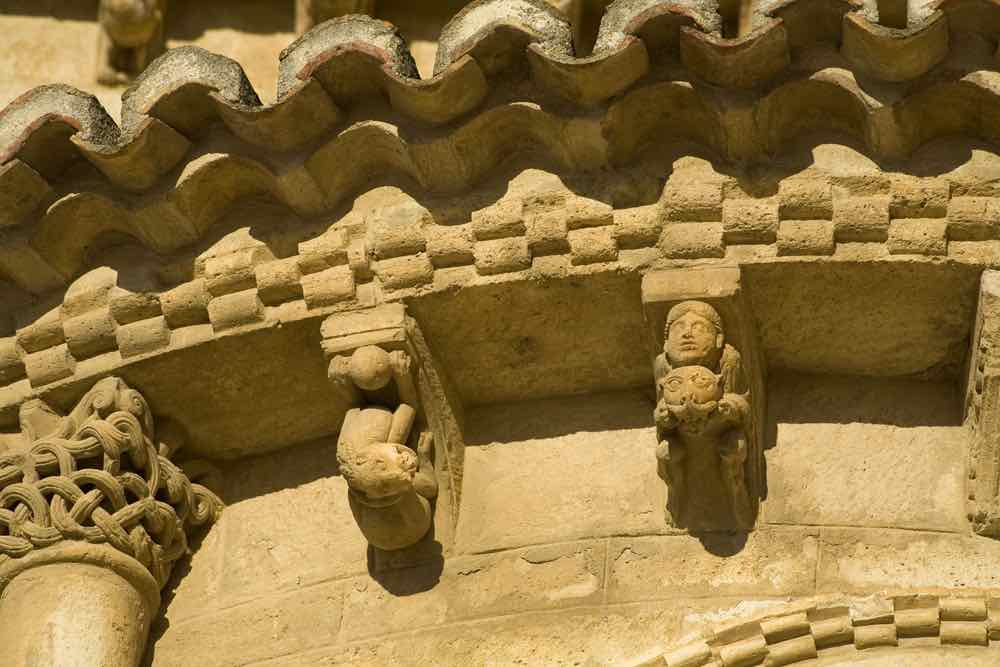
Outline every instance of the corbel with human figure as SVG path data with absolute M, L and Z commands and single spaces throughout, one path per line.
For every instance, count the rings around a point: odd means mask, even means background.
M 698 290 L 685 289 L 675 295 L 671 289 L 647 280 L 652 287 L 646 297 L 647 316 L 658 308 L 668 309 L 662 325 L 662 344 L 654 360 L 656 446 L 655 453 L 658 474 L 667 484 L 667 519 L 677 528 L 695 532 L 746 530 L 753 529 L 761 493 L 763 464 L 761 422 L 759 410 L 741 351 L 727 340 L 726 326 L 718 308 L 703 300 L 676 297 L 696 295 Z M 737 280 L 729 301 L 731 306 L 741 305 Z M 733 316 L 740 310 L 732 306 Z M 658 297 L 655 289 L 664 290 Z
M 426 535 L 431 526 L 432 514 L 431 501 L 436 497 L 438 489 L 433 460 L 433 433 L 422 424 L 415 429 L 420 404 L 412 374 L 411 359 L 408 352 L 399 350 L 389 352 L 379 346 L 367 345 L 356 349 L 349 355 L 339 355 L 330 360 L 329 377 L 353 397 L 358 405 L 347 410 L 337 443 L 337 459 L 340 472 L 349 485 L 348 501 L 359 527 L 371 545 L 387 551 L 397 550 L 414 544 Z M 381 400 L 377 393 L 390 390 L 395 386 L 395 399 Z
M 340 474 L 348 487 L 346 499 L 360 531 L 371 546 L 383 552 L 398 552 L 426 542 L 429 536 L 443 539 L 453 531 L 459 503 L 463 448 L 453 404 L 449 403 L 444 380 L 416 321 L 408 315 L 403 304 L 386 304 L 363 311 L 338 313 L 327 318 L 321 327 L 323 351 L 328 361 L 328 373 L 338 409 L 345 410 L 335 450 Z M 410 554 L 418 558 L 419 548 Z

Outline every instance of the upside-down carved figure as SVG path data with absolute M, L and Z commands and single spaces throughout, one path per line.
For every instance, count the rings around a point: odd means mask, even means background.
M 660 474 L 668 484 L 668 509 L 675 525 L 695 531 L 748 529 L 753 525 L 753 507 L 746 483 L 745 467 L 747 462 L 750 422 L 750 395 L 739 352 L 726 343 L 721 317 L 711 305 L 698 301 L 684 301 L 674 306 L 667 315 L 663 353 L 656 358 L 657 403 L 655 412 L 658 440 L 656 453 Z
M 348 483 L 350 507 L 361 530 L 371 545 L 384 550 L 397 550 L 418 542 L 430 530 L 432 517 L 431 499 L 438 494 L 432 459 L 433 435 L 428 429 L 417 434 L 415 448 L 410 446 L 417 417 L 416 397 L 410 373 L 410 356 L 402 351 L 388 352 L 379 347 L 369 345 L 357 349 L 349 356 L 338 356 L 331 361 L 331 378 L 345 384 L 349 383 L 366 394 L 366 405 L 350 409 L 345 418 L 338 441 L 337 457 L 341 473 Z M 370 394 L 388 388 L 395 379 L 399 401 L 395 408 L 378 405 Z

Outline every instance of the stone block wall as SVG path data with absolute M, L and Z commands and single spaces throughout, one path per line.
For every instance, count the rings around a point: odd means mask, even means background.
M 651 398 L 642 390 L 477 407 L 465 415 L 467 444 L 462 506 L 454 541 L 440 554 L 428 549 L 419 562 L 396 562 L 370 553 L 347 507 L 346 484 L 337 474 L 332 438 L 234 463 L 226 474 L 229 507 L 176 579 L 150 648 L 151 665 L 186 665 L 194 655 L 205 665 L 623 664 L 715 625 L 829 595 L 865 596 L 893 591 L 1000 591 L 1000 544 L 972 535 L 963 512 L 966 436 L 953 383 L 777 373 L 770 378 L 769 497 L 763 504 L 759 529 L 749 534 L 694 537 L 667 527 L 664 512 L 665 491 L 655 469 Z M 867 646 L 840 646 L 845 661 Z

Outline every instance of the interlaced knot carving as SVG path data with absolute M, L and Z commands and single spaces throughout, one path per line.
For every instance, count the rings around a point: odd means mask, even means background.
M 56 428 L 38 439 L 35 424 L 27 423 L 22 409 L 22 430 L 30 441 L 27 451 L 0 456 L 0 564 L 67 540 L 104 543 L 136 559 L 149 570 L 161 587 L 165 584 L 174 562 L 187 553 L 187 531 L 215 520 L 223 505 L 217 496 L 205 487 L 193 481 L 154 446 L 150 411 L 143 397 L 115 377 L 96 384 L 69 416 L 53 419 L 46 405 L 48 423 Z

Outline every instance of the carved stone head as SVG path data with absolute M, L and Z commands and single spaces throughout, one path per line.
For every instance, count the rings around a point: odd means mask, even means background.
M 663 398 L 668 405 L 680 405 L 688 403 L 699 405 L 710 404 L 722 398 L 723 392 L 721 377 L 703 366 L 686 366 L 674 369 L 667 374 L 663 381 Z
M 362 493 L 369 499 L 382 499 L 396 496 L 412 488 L 414 477 L 418 469 L 418 461 L 414 452 L 404 445 L 383 442 L 372 444 L 362 450 L 355 450 L 352 456 L 341 458 L 340 469 L 351 488 Z
M 411 489 L 418 465 L 416 454 L 408 446 L 389 442 L 392 422 L 392 412 L 380 406 L 351 410 L 345 420 L 338 443 L 337 457 L 341 473 L 351 488 L 369 500 L 388 499 Z
M 669 312 L 666 319 L 664 351 L 671 367 L 702 366 L 711 369 L 717 369 L 724 349 L 724 335 L 721 318 L 716 310 L 709 304 L 699 301 L 686 301 L 676 304 Z

